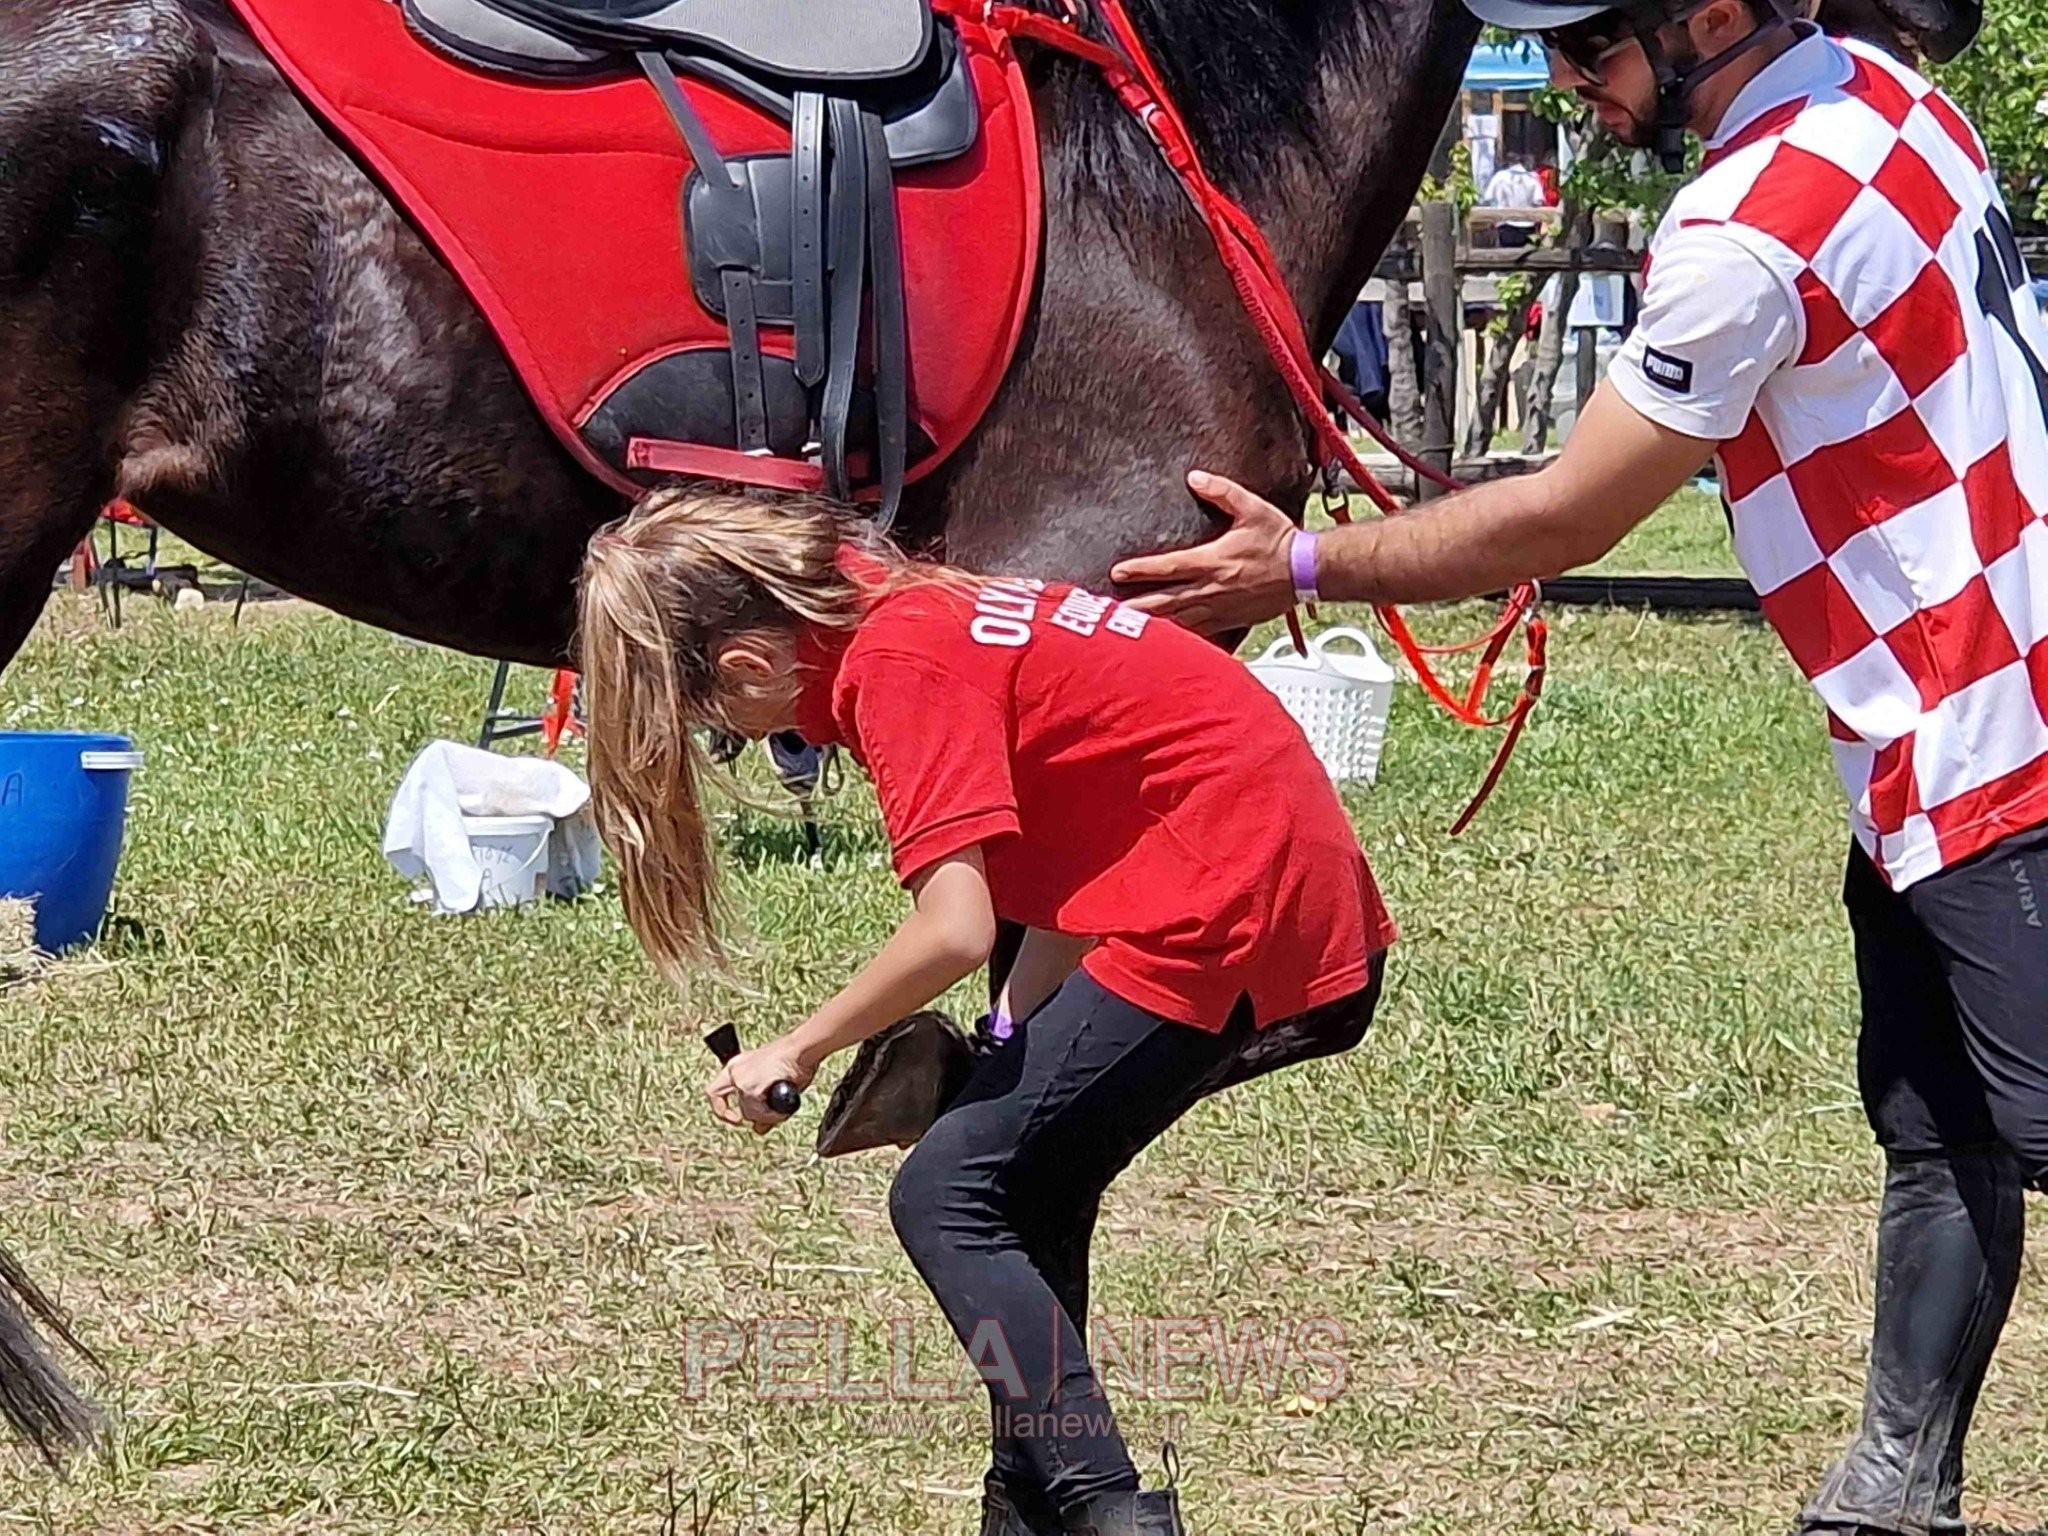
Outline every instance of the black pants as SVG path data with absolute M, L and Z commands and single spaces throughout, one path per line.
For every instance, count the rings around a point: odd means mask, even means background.
M 1049 1525 L 1062 1509 L 1096 1494 L 1136 1490 L 1140 1482 L 1086 1352 L 1089 1252 L 1101 1196 L 1117 1173 L 1205 1094 L 1275 1066 L 1348 1048 L 1363 1037 L 1377 1001 L 1380 971 L 1376 962 L 1371 985 L 1354 997 L 1254 1033 L 1248 1002 L 1218 1035 L 1160 1019 L 1106 992 L 1084 973 L 1077 972 L 977 1069 L 966 1088 L 906 1158 L 891 1190 L 890 1213 L 900 1239 L 989 1387 L 992 1408 L 993 1469 L 1027 1519 Z M 1280 1061 L 1270 1040 L 1293 1041 Z
M 2018 1157 L 2029 1184 L 2041 1189 L 2048 1178 L 2048 826 L 2012 837 L 1976 858 L 1895 894 L 1859 848 L 1852 853 L 1844 892 L 1855 940 L 1864 1015 L 1859 1050 L 1859 1085 L 1870 1123 L 1885 1150 L 1908 1158 L 1980 1150 L 2003 1144 Z

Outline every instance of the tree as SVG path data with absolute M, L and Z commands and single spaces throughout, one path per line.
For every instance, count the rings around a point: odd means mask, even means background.
M 2041 108 L 2048 97 L 2048 4 L 2041 0 L 1994 0 L 1985 13 L 1983 29 L 1975 43 L 1952 63 L 1928 70 L 1982 133 L 2011 210 L 2020 223 L 2037 225 L 2048 220 L 2048 117 Z
M 1487 453 L 1501 417 L 1511 379 L 1513 357 L 1527 333 L 1530 308 L 1535 297 L 1534 286 L 1526 274 L 1505 274 L 1498 280 L 1498 310 L 1479 338 L 1479 370 L 1475 406 L 1463 447 L 1464 456 L 1475 457 Z

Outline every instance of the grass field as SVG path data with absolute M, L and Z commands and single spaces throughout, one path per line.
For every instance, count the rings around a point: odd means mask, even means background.
M 109 1449 L 62 1480 L 0 1466 L 0 1529 L 131 1532 L 690 1532 L 690 1498 L 722 1493 L 742 1532 L 794 1533 L 800 1483 L 857 1502 L 856 1536 L 971 1531 L 985 1411 L 974 1394 L 873 1403 L 832 1395 L 825 1341 L 844 1337 L 844 1379 L 884 1379 L 907 1337 L 918 1382 L 950 1374 L 949 1340 L 887 1228 L 889 1154 L 817 1163 L 810 1126 L 759 1141 L 726 1133 L 700 1107 L 705 1022 L 730 1017 L 756 1039 L 801 1014 L 867 953 L 901 911 L 865 791 L 844 795 L 820 867 L 797 863 L 793 829 L 762 812 L 734 813 L 729 843 L 749 939 L 738 986 L 680 1001 L 642 963 L 611 895 L 475 921 L 426 918 L 376 852 L 385 801 L 420 743 L 472 731 L 488 669 L 287 604 L 185 615 L 137 601 L 119 633 L 63 595 L 0 687 L 0 727 L 118 727 L 146 748 L 115 917 L 103 946 L 0 1001 L 0 1232 L 65 1299 L 108 1364 Z M 1203 1105 L 1112 1191 L 1097 1252 L 1097 1306 L 1130 1365 L 1111 1380 L 1141 1465 L 1172 1434 L 1196 1533 L 1776 1533 L 1853 1425 L 1866 1329 L 1866 1249 L 1878 1171 L 1851 1089 L 1854 996 L 1836 895 L 1844 833 L 1815 708 L 1768 636 L 1751 623 L 1558 613 L 1552 694 L 1499 798 L 1466 839 L 1442 835 L 1491 751 L 1402 689 L 1383 784 L 1350 800 L 1405 933 L 1378 1028 L 1360 1051 Z M 2036 1265 L 1979 1416 L 1972 1513 L 2023 1526 L 2048 1504 L 2037 1391 L 2048 1348 Z M 1181 1317 L 1316 1341 L 1336 1362 L 1230 1391 L 1201 1353 L 1163 1385 L 1147 1321 Z M 1644 568 L 1725 557 L 1695 508 L 1641 536 Z M 727 1340 L 701 1319 L 760 1323 L 747 1364 L 706 1372 Z

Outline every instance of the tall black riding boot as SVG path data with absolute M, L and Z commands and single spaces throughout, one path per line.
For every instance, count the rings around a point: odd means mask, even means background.
M 1942 1157 L 1890 1159 L 1880 1219 L 1875 1279 L 1875 1322 L 1863 1421 L 1857 1438 L 1802 1515 L 1803 1531 L 1870 1531 L 1912 1536 L 1961 1536 L 1962 1449 L 1980 1389 L 2016 1289 L 2024 1241 L 2023 1181 L 2017 1161 L 2003 1151 Z

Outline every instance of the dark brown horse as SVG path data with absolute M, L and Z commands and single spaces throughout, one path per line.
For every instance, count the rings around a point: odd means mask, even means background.
M 621 507 L 577 470 L 539 420 L 466 295 L 362 171 L 327 138 L 215 0 L 8 0 L 0 10 L 0 666 L 13 656 L 45 604 L 52 572 L 115 494 L 230 563 L 365 622 L 480 654 L 546 664 L 562 659 L 570 637 L 572 580 L 589 533 Z M 1029 63 L 1043 141 L 1048 206 L 1042 279 L 1033 317 L 1005 386 L 974 439 L 906 503 L 904 531 L 968 565 L 1098 581 L 1117 557 L 1196 541 L 1210 526 L 1182 483 L 1193 464 L 1223 471 L 1297 509 L 1308 492 L 1304 434 L 1201 231 L 1155 152 L 1082 65 L 1044 56 Z M 1132 7 L 1215 175 L 1265 224 L 1317 344 L 1327 343 L 1409 203 L 1454 96 L 1475 28 L 1455 0 L 1133 0 Z M 0 1414 L 48 1440 L 82 1423 L 0 1284 Z M 1924 32 L 1951 24 L 1950 0 L 1900 0 L 1885 28 Z
M 46 601 L 49 575 L 108 498 L 121 494 L 214 555 L 363 621 L 480 654 L 544 663 L 561 659 L 569 636 L 570 584 L 585 539 L 619 504 L 577 470 L 542 425 L 465 294 L 369 179 L 316 125 L 216 0 L 11 0 L 0 12 L 0 667 L 12 656 Z M 911 496 L 905 530 L 967 564 L 1093 580 L 1121 555 L 1196 540 L 1208 526 L 1181 473 L 1203 462 L 1298 508 L 1308 488 L 1302 432 L 1200 230 L 1154 150 L 1083 65 L 1050 56 L 1032 62 L 1045 156 L 1048 210 L 1043 277 L 1034 316 L 1006 384 L 975 438 Z M 1455 0 L 1139 0 L 1133 8 L 1213 170 L 1265 224 L 1317 342 L 1328 340 L 1406 207 L 1454 94 L 1474 28 Z M 1842 1 L 1868 13 L 1841 19 L 1882 36 L 1953 33 L 1975 0 Z
M 234 24 L 209 0 L 10 0 L 0 24 L 0 662 L 12 655 L 43 603 L 52 568 L 116 493 L 230 563 L 364 621 L 476 653 L 544 663 L 561 658 L 569 637 L 571 580 L 588 533 L 620 510 L 613 495 L 583 477 L 543 427 L 466 295 L 353 161 L 330 142 Z M 911 498 L 903 527 L 970 563 L 1095 579 L 1121 554 L 1195 540 L 1206 525 L 1180 478 L 1194 462 L 1217 464 L 1298 504 L 1307 490 L 1301 431 L 1201 232 L 1155 152 L 1082 65 L 1050 57 L 1033 63 L 1047 161 L 1045 269 L 1035 315 L 1007 384 L 975 439 Z M 1315 331 L 1329 336 L 1406 208 L 1456 88 L 1473 29 L 1454 0 L 1151 0 L 1137 9 L 1216 169 L 1266 222 Z

